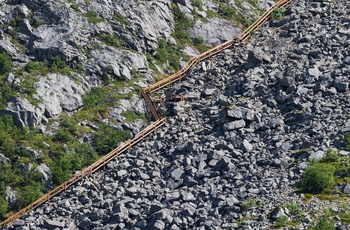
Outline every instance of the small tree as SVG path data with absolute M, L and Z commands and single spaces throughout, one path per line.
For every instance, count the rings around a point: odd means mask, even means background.
M 0 75 L 6 74 L 7 73 L 11 71 L 13 65 L 10 57 L 7 53 L 3 52 L 4 53 L 0 53 Z
M 8 209 L 8 204 L 6 200 L 2 197 L 0 197 L 0 217 L 4 217 Z
M 331 166 L 324 163 L 315 163 L 315 164 L 308 167 L 305 172 L 302 176 L 302 179 L 300 185 L 302 189 L 306 192 L 315 193 L 319 193 L 321 192 L 330 185 L 334 182 L 334 168 Z

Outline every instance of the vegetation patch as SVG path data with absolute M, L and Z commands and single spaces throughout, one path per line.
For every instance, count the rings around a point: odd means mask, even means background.
M 203 4 L 201 0 L 191 0 L 192 5 L 198 8 L 198 10 L 203 11 Z
M 84 108 L 81 110 L 76 112 L 73 116 L 79 121 L 87 120 L 94 121 L 99 121 L 100 118 L 107 118 L 109 108 L 116 105 L 118 98 L 117 99 L 118 94 L 112 89 L 108 87 L 93 87 L 89 93 L 83 96 Z
M 276 9 L 271 13 L 270 18 L 274 20 L 281 20 L 284 16 L 284 12 L 282 8 L 278 8 Z
M 11 58 L 7 53 L 3 52 L 1 53 L 0 54 L 0 75 L 4 75 L 10 72 L 13 66 Z
M 301 189 L 306 192 L 316 194 L 321 192 L 334 183 L 334 176 L 333 176 L 335 171 L 334 167 L 325 163 L 316 163 L 312 165 L 311 165 L 307 168 L 305 172 L 302 176 L 302 179 L 300 185 Z
M 113 20 L 114 20 L 128 26 L 132 25 L 131 24 L 129 20 L 128 20 L 124 17 L 118 12 L 116 12 L 113 16 Z
M 42 62 L 36 61 L 32 61 L 28 62 L 24 69 L 27 73 L 29 73 L 33 75 L 39 75 L 44 76 L 48 74 L 49 73 L 60 73 L 64 75 L 68 75 L 74 70 L 68 66 L 66 62 L 59 56 L 53 56 L 48 60 L 46 60 Z
M 97 23 L 102 22 L 105 20 L 102 18 L 97 16 L 99 15 L 94 11 L 88 11 L 87 13 L 83 14 L 86 18 L 87 17 L 88 22 L 91 23 Z
M 168 43 L 167 43 L 165 39 L 160 39 L 158 42 L 159 47 L 156 52 L 154 56 L 156 60 L 157 60 L 159 64 L 168 64 L 172 69 L 177 70 L 179 69 L 180 65 L 180 59 L 182 55 L 181 49 L 184 47 L 177 47 Z
M 112 127 L 105 124 L 101 124 L 99 127 L 96 137 L 94 141 L 94 146 L 96 150 L 100 153 L 105 154 L 116 148 L 120 143 L 130 138 L 130 131 L 120 130 Z
M 100 40 L 104 43 L 109 46 L 114 46 L 112 47 L 118 48 L 122 47 L 124 45 L 124 41 L 119 38 L 115 35 L 111 34 L 100 34 L 99 37 Z
M 131 123 L 137 120 L 138 119 L 140 119 L 146 122 L 148 122 L 148 119 L 147 119 L 145 114 L 138 114 L 133 111 L 130 110 L 126 111 L 125 111 L 120 114 L 126 118 L 126 122 Z

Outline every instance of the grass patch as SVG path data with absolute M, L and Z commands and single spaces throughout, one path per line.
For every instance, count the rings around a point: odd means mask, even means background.
M 159 48 L 158 48 L 154 57 L 158 62 L 160 64 L 168 64 L 172 69 L 177 70 L 179 69 L 180 65 L 180 59 L 182 56 L 181 47 L 177 47 L 173 45 L 167 43 L 165 39 L 160 39 L 158 42 Z
M 273 20 L 281 20 L 284 16 L 284 12 L 282 8 L 278 8 L 276 9 L 271 13 L 270 18 Z
M 147 119 L 145 114 L 138 114 L 133 111 L 130 110 L 126 111 L 125 111 L 120 114 L 126 118 L 126 122 L 131 123 L 137 120 L 138 119 L 140 119 L 146 122 L 148 122 L 148 119 Z
M 104 43 L 109 46 L 114 46 L 112 47 L 118 48 L 122 47 L 124 45 L 124 41 L 122 40 L 116 36 L 111 34 L 100 34 L 99 37 L 100 40 Z
M 93 23 L 95 24 L 101 22 L 105 21 L 104 20 L 103 18 L 99 17 L 98 16 L 96 12 L 94 11 L 89 11 L 86 13 L 82 15 L 88 18 L 87 19 L 89 23 Z
M 102 116 L 102 118 L 106 118 L 108 114 L 109 108 L 116 105 L 117 98 L 116 97 L 116 93 L 108 87 L 93 87 L 90 92 L 83 97 L 84 104 L 84 108 L 82 110 L 78 111 L 73 115 L 78 121 L 86 120 L 98 121 Z
M 173 9 L 174 18 L 175 22 L 175 29 L 173 33 L 172 32 L 173 37 L 183 44 L 183 43 L 187 43 L 191 42 L 190 36 L 189 35 L 187 31 L 189 28 L 193 27 L 194 23 L 194 22 L 189 19 L 186 15 L 186 14 L 182 12 L 179 8 L 177 8 L 177 7 Z
M 114 20 L 128 26 L 131 26 L 131 24 L 129 20 L 128 20 L 124 17 L 118 12 L 116 12 L 113 16 L 113 20 Z
M 203 11 L 203 4 L 201 0 L 191 0 L 191 4 L 196 7 L 199 9 L 197 10 Z

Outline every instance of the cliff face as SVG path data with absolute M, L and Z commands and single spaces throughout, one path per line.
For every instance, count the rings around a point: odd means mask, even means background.
M 4 181 L 0 189 L 0 216 L 5 214 L 8 210 L 16 210 L 35 199 L 54 185 L 68 179 L 72 172 L 96 160 L 99 154 L 103 154 L 114 148 L 118 143 L 144 127 L 148 121 L 138 92 L 141 87 L 145 87 L 156 79 L 176 70 L 190 57 L 212 46 L 236 37 L 243 27 L 259 15 L 259 6 L 264 7 L 272 3 L 268 1 L 238 1 L 176 1 L 165 0 L 149 1 L 100 1 L 82 0 L 52 1 L 30 0 L 0 0 L 0 108 L 2 116 L 0 123 L 0 161 L 1 166 L 0 181 Z

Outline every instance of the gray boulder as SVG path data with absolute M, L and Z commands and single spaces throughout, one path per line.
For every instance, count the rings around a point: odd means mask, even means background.
M 316 152 L 312 152 L 309 157 L 309 159 L 312 159 L 319 160 L 325 156 L 325 152 L 323 151 L 318 151 Z
M 271 214 L 271 216 L 270 216 L 272 220 L 276 220 L 278 218 L 282 216 L 286 216 L 285 212 L 284 212 L 283 208 L 279 207 L 275 208 Z
M 224 124 L 223 127 L 224 130 L 229 131 L 242 128 L 245 127 L 246 123 L 243 119 L 235 121 L 234 121 L 227 123 Z
M 347 183 L 344 187 L 343 189 L 343 193 L 344 193 L 349 195 L 350 193 L 350 184 Z
M 42 117 L 42 113 L 40 109 L 34 107 L 27 99 L 23 99 L 19 97 L 15 97 L 13 98 L 12 98 L 3 112 L 2 111 L 3 115 L 11 115 L 13 118 L 15 125 L 21 128 L 28 127 L 37 126 L 41 121 Z
M 256 63 L 256 64 L 264 62 L 269 63 L 271 62 L 271 59 L 261 48 L 257 47 L 256 47 L 251 50 L 249 50 L 248 55 L 248 62 L 252 63 Z
M 253 146 L 250 144 L 248 140 L 244 139 L 241 146 L 241 149 L 246 152 L 251 152 L 253 150 Z
M 56 220 L 44 219 L 44 222 L 43 227 L 47 229 L 63 229 L 65 226 L 65 224 L 61 222 Z
M 43 176 L 45 180 L 46 186 L 47 187 L 51 187 L 52 184 L 51 175 L 52 174 L 50 168 L 45 164 L 41 164 L 33 171 L 41 173 Z
M 55 116 L 59 114 L 64 110 L 69 111 L 74 111 L 78 109 L 83 106 L 83 102 L 82 97 L 85 93 L 85 90 L 89 90 L 87 86 L 84 91 L 83 85 L 79 85 L 66 76 L 59 74 L 50 74 L 46 77 L 41 77 L 37 85 L 37 93 L 42 99 L 40 106 L 44 112 L 43 116 L 44 115 L 49 118 Z
M 318 79 L 321 74 L 318 68 L 316 67 L 312 67 L 314 68 L 309 68 L 308 70 L 308 74 L 313 77 L 317 79 Z
M 16 206 L 18 199 L 19 195 L 17 191 L 13 189 L 9 186 L 7 186 L 5 190 L 5 198 L 8 203 L 9 203 L 9 207 L 11 208 L 15 206 Z

